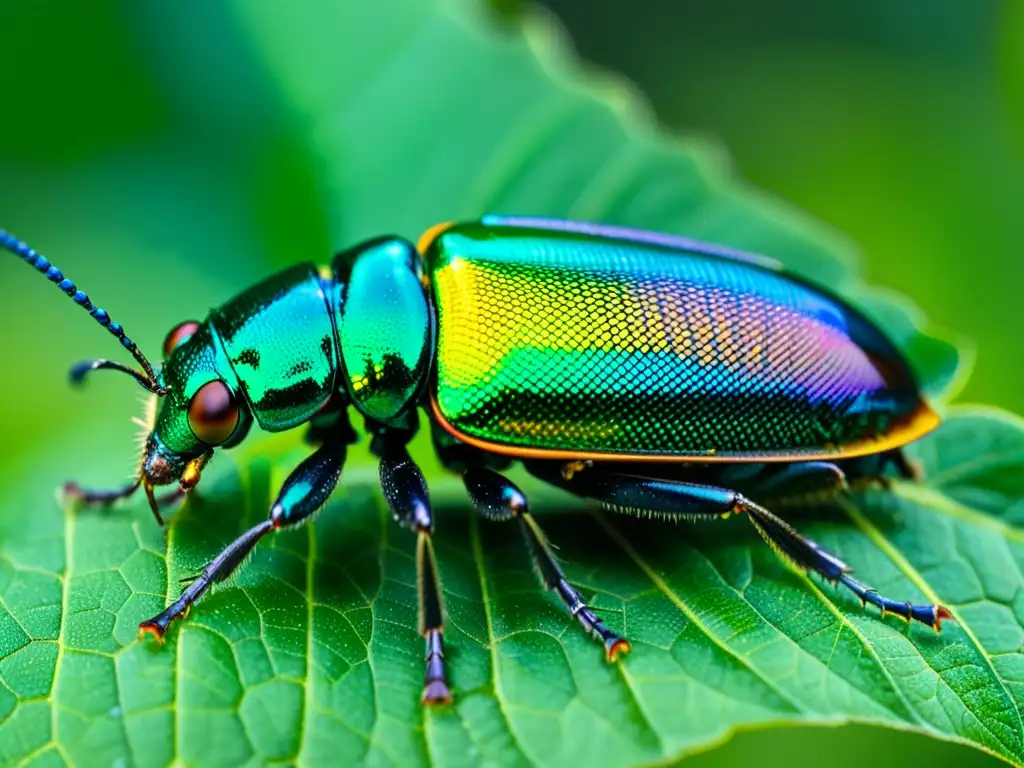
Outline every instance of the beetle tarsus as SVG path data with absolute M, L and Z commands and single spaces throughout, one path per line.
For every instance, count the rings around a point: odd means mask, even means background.
M 859 598 L 864 607 L 869 603 L 879 608 L 883 616 L 887 614 L 893 614 L 899 616 L 908 622 L 917 621 L 931 627 L 937 632 L 941 630 L 941 623 L 946 620 L 953 620 L 952 614 L 943 606 L 936 604 L 915 604 L 909 601 L 895 601 L 880 594 L 874 589 L 866 586 L 845 573 L 839 580 Z
M 632 649 L 629 641 L 623 638 L 614 635 L 614 639 L 609 638 L 605 643 L 606 649 L 606 658 L 609 663 L 616 662 L 620 656 L 630 653 Z
M 192 605 L 197 602 L 206 592 L 214 581 L 222 580 L 227 574 L 220 575 L 211 564 L 206 570 L 189 585 L 173 603 L 155 617 L 139 624 L 140 637 L 145 634 L 149 634 L 155 637 L 162 644 L 167 631 L 173 620 L 186 618 L 190 611 Z
M 451 691 L 447 684 L 444 660 L 443 644 L 440 629 L 428 629 L 425 635 L 425 642 L 426 648 L 425 659 L 426 665 L 425 680 L 421 698 L 422 703 L 426 705 L 433 705 L 450 704 L 453 699 Z
M 935 620 L 932 626 L 933 630 L 937 633 L 941 631 L 941 622 L 948 620 L 957 623 L 956 619 L 948 609 L 941 605 L 935 605 Z
M 139 624 L 138 636 L 140 640 L 147 634 L 155 638 L 158 645 L 163 645 L 165 641 L 165 636 L 166 628 L 161 628 L 159 624 L 151 620 Z

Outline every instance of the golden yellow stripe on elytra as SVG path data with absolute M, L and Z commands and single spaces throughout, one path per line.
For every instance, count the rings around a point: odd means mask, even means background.
M 441 327 L 441 362 L 451 385 L 472 385 L 493 376 L 514 353 L 525 348 L 567 352 L 592 351 L 641 354 L 669 350 L 704 366 L 719 365 L 754 376 L 767 374 L 785 380 L 800 367 L 801 360 L 782 339 L 769 344 L 771 327 L 780 325 L 787 310 L 753 295 L 721 294 L 713 290 L 690 292 L 681 283 L 675 291 L 640 281 L 613 278 L 598 280 L 576 273 L 570 287 L 549 275 L 539 276 L 454 257 L 434 275 L 445 317 Z M 840 370 L 868 366 L 863 354 L 840 331 L 805 317 L 806 328 L 820 335 L 820 343 L 833 354 L 832 364 Z M 613 330 L 609 317 L 619 320 Z
M 550 437 L 566 439 L 570 441 L 599 439 L 608 440 L 621 431 L 621 426 L 610 422 L 596 422 L 588 424 L 582 423 L 500 419 L 498 425 L 501 430 L 511 437 L 526 437 L 535 438 Z
M 667 348 L 669 343 L 657 298 L 652 291 L 639 293 L 623 282 L 575 278 L 571 291 L 557 280 L 509 275 L 500 269 L 455 258 L 433 275 L 447 315 L 441 329 L 442 347 L 452 368 L 448 372 L 455 380 L 477 382 L 511 354 L 526 347 L 557 351 L 594 351 L 643 354 Z M 608 325 L 609 316 L 617 316 L 623 324 L 613 330 Z M 481 336 L 481 328 L 486 328 L 486 337 Z

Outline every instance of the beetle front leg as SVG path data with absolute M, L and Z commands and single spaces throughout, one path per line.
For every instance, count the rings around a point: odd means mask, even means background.
M 91 490 L 83 488 L 73 481 L 66 482 L 61 489 L 67 499 L 89 505 L 106 506 L 120 499 L 129 497 L 135 493 L 141 484 L 141 479 L 137 478 L 130 483 L 119 489 L 99 490 Z
M 141 487 L 141 477 L 136 479 L 121 489 L 97 490 L 86 489 L 72 481 L 65 483 L 62 488 L 62 493 L 67 501 L 98 507 L 106 507 L 121 499 L 130 497 Z M 155 512 L 157 522 L 163 526 L 163 518 L 158 513 L 161 508 L 170 506 L 181 500 L 188 491 L 179 487 L 162 495 L 156 499 L 157 508 Z
M 379 469 L 381 487 L 395 520 L 401 525 L 415 532 L 417 536 L 416 556 L 419 626 L 419 632 L 425 641 L 425 677 L 421 700 L 425 704 L 444 704 L 452 702 L 452 695 L 446 680 L 443 640 L 444 608 L 438 571 L 432 541 L 433 519 L 426 483 L 421 471 L 408 454 L 403 437 L 397 439 L 381 435 L 376 441 L 381 459 Z
M 305 521 L 325 503 L 337 485 L 347 452 L 346 443 L 338 441 L 327 442 L 299 465 L 286 480 L 271 508 L 268 519 L 249 529 L 230 544 L 191 581 L 176 601 L 155 617 L 138 625 L 140 634 L 147 633 L 162 641 L 169 625 L 174 619 L 186 616 L 192 605 L 200 600 L 214 583 L 224 582 L 231 575 L 267 533 L 281 528 L 295 526 Z
M 880 608 L 883 613 L 893 613 L 909 621 L 915 620 L 928 625 L 938 631 L 943 620 L 953 618 L 948 610 L 940 605 L 927 605 L 896 601 L 884 596 L 850 576 L 848 566 L 799 532 L 780 518 L 735 491 L 723 488 L 676 481 L 607 472 L 590 469 L 565 477 L 555 465 L 539 464 L 527 467 L 536 475 L 577 495 L 595 500 L 614 510 L 635 513 L 645 513 L 677 519 L 713 519 L 744 513 L 762 537 L 781 557 L 804 570 L 813 571 L 829 581 L 841 583 L 861 599 L 862 603 L 870 603 Z
M 350 445 L 358 442 L 358 436 L 351 425 L 347 412 L 348 403 L 343 392 L 335 391 L 321 407 L 319 411 L 310 419 L 304 436 L 305 442 L 310 445 L 317 446 L 331 440 L 343 442 Z
M 614 661 L 622 654 L 630 650 L 629 642 L 608 628 L 586 603 L 576 588 L 571 585 L 554 556 L 545 535 L 529 511 L 526 497 L 512 482 L 494 471 L 484 468 L 470 468 L 462 475 L 465 487 L 476 510 L 486 518 L 499 521 L 514 519 L 518 521 L 533 563 L 545 588 L 555 592 L 571 616 L 578 620 L 585 630 L 603 643 L 608 661 Z

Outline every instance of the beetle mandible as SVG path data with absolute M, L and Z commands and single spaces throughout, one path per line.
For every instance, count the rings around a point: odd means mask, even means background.
M 139 627 L 162 641 L 169 625 L 236 569 L 265 534 L 303 523 L 326 502 L 339 480 L 348 446 L 357 439 L 348 412 L 363 417 L 385 497 L 396 520 L 416 533 L 420 631 L 427 647 L 423 703 L 450 702 L 442 638 L 444 612 L 432 537 L 434 522 L 424 477 L 406 449 L 425 411 L 441 464 L 461 477 L 473 507 L 487 519 L 518 522 L 544 587 L 554 591 L 572 617 L 601 642 L 609 662 L 630 649 L 628 641 L 605 625 L 565 576 L 521 489 L 499 473 L 517 459 L 535 477 L 615 510 L 682 520 L 715 519 L 743 513 L 769 545 L 792 564 L 842 585 L 883 611 L 938 628 L 951 615 L 945 607 L 891 600 L 852 577 L 844 564 L 763 506 L 801 494 L 842 492 L 850 482 L 916 475 L 901 448 L 939 425 L 902 354 L 870 320 L 834 294 L 786 271 L 772 259 L 671 235 L 581 222 L 493 215 L 427 230 L 417 246 L 396 236 L 373 239 L 338 254 L 327 271 L 306 263 L 284 270 L 213 310 L 205 321 L 180 323 L 165 339 L 163 366 L 155 368 L 119 326 L 42 255 L 0 229 L 0 246 L 22 257 L 106 327 L 136 359 L 142 370 L 99 359 L 72 368 L 73 381 L 101 368 L 126 372 L 159 399 L 135 480 L 122 490 L 88 491 L 68 483 L 70 494 L 87 503 L 109 503 L 143 488 L 158 522 L 160 505 L 193 489 L 214 449 L 238 446 L 255 423 L 271 433 L 305 425 L 316 450 L 288 476 L 265 520 L 244 533 L 204 568 L 169 607 Z M 154 487 L 177 484 L 175 491 L 158 501 Z

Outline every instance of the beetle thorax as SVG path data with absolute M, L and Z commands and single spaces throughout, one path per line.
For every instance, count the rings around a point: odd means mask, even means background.
M 433 319 L 423 285 L 420 258 L 412 244 L 398 238 L 381 238 L 364 243 L 338 255 L 331 266 L 338 285 L 337 322 L 343 369 L 343 379 L 352 403 L 364 415 L 384 424 L 391 423 L 415 405 L 426 381 L 432 355 Z

